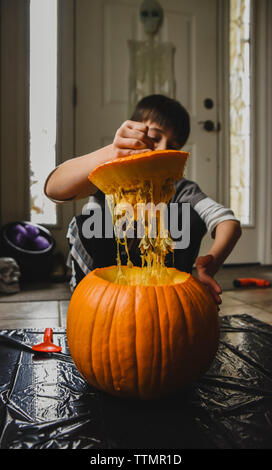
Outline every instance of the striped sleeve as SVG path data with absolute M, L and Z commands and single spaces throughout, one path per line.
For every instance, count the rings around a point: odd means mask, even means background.
M 198 202 L 194 207 L 195 210 L 199 215 L 205 223 L 207 228 L 207 231 L 211 233 L 214 238 L 214 231 L 217 225 L 222 222 L 228 220 L 233 220 L 239 222 L 239 221 L 235 216 L 233 212 L 230 208 L 227 208 L 207 197 Z

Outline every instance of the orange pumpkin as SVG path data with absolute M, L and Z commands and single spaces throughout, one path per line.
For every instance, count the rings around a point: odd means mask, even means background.
M 90 384 L 113 395 L 146 399 L 162 396 L 182 388 L 207 370 L 217 350 L 219 333 L 217 307 L 208 289 L 190 274 L 181 272 L 173 268 L 166 268 L 164 264 L 165 254 L 167 250 L 165 240 L 158 235 L 156 242 L 148 240 L 148 226 L 146 226 L 142 259 L 143 264 L 142 268 L 132 267 L 128 258 L 128 266 L 120 266 L 120 258 L 117 254 L 117 266 L 95 269 L 82 280 L 73 293 L 68 310 L 67 325 L 67 335 L 70 352 L 78 369 Z M 133 204 L 140 202 L 168 202 L 174 191 L 174 182 L 182 178 L 188 154 L 184 152 L 172 151 L 155 151 L 118 159 L 104 164 L 95 169 L 88 178 L 107 195 L 113 195 L 115 203 L 126 202 Z
M 219 333 L 217 308 L 208 289 L 190 274 L 183 273 L 173 268 L 166 268 L 167 274 L 165 284 L 162 277 L 160 285 L 141 285 L 142 268 L 121 268 L 128 285 L 115 284 L 117 267 L 97 268 L 85 277 L 76 288 L 72 296 L 68 311 L 67 324 L 68 345 L 73 359 L 78 369 L 88 382 L 97 388 L 114 395 L 147 399 L 164 395 L 180 389 L 191 382 L 208 369 L 217 350 Z

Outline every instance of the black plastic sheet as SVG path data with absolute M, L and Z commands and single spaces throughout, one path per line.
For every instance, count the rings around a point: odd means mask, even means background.
M 211 368 L 201 379 L 173 397 L 147 402 L 115 398 L 94 389 L 81 377 L 70 357 L 37 356 L 0 340 L 0 449 L 259 449 L 272 449 L 272 327 L 247 315 L 221 317 L 221 332 L 219 349 Z M 41 342 L 44 331 L 32 330 L 6 330 L 0 332 L 30 344 Z M 61 345 L 64 353 L 69 353 L 64 329 L 54 328 L 54 342 Z

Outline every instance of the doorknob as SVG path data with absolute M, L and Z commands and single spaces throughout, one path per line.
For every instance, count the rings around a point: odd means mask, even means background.
M 198 124 L 203 124 L 204 130 L 206 130 L 208 132 L 216 131 L 220 131 L 221 130 L 221 126 L 219 122 L 217 125 L 217 127 L 216 127 L 214 122 L 210 120 L 205 120 L 207 121 L 199 121 Z

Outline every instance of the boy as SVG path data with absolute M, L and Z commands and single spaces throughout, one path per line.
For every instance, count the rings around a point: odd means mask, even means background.
M 88 179 L 90 172 L 99 165 L 107 161 L 132 154 L 142 153 L 149 150 L 181 149 L 185 144 L 190 134 L 190 119 L 187 111 L 179 102 L 162 95 L 151 95 L 144 98 L 138 103 L 130 120 L 124 122 L 116 132 L 113 143 L 87 155 L 69 160 L 62 164 L 50 174 L 45 184 L 45 194 L 55 201 L 63 201 L 83 198 L 90 196 L 90 204 L 99 204 L 105 213 L 107 206 L 104 194 L 95 187 Z M 189 248 L 182 250 L 175 250 L 174 258 L 175 268 L 191 273 L 194 262 L 195 263 L 199 280 L 208 286 L 216 302 L 221 303 L 220 295 L 222 291 L 219 284 L 212 278 L 231 252 L 241 235 L 240 224 L 231 210 L 226 208 L 207 197 L 200 189 L 197 184 L 184 178 L 175 185 L 176 192 L 171 201 L 180 204 L 186 202 L 190 202 L 191 230 L 191 236 Z M 116 244 L 114 239 L 95 239 L 85 240 L 82 234 L 82 225 L 86 216 L 82 215 L 74 218 L 69 227 L 68 234 L 71 250 L 69 258 L 73 274 L 71 281 L 72 288 L 91 270 L 97 267 L 116 264 Z M 206 256 L 197 257 L 202 239 L 208 230 L 214 239 L 214 243 Z M 139 258 L 135 249 L 132 258 L 133 264 L 139 264 Z

